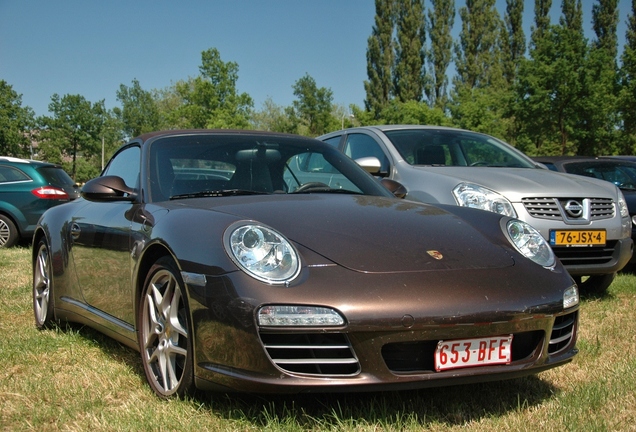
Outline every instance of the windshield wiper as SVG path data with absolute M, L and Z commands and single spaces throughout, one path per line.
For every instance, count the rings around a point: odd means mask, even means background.
M 293 194 L 300 194 L 321 193 L 344 194 L 348 194 L 363 195 L 362 192 L 353 191 L 346 189 L 334 188 L 330 188 L 324 187 L 326 188 L 311 188 L 306 190 L 290 192 Z
M 189 198 L 210 197 L 224 197 L 229 196 L 252 195 L 261 195 L 268 194 L 267 192 L 263 192 L 251 190 L 237 189 L 225 189 L 223 190 L 209 190 L 192 193 L 189 193 L 174 195 L 170 197 L 170 200 L 179 199 Z

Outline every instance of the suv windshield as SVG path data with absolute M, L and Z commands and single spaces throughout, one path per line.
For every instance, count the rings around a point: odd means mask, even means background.
M 405 161 L 412 165 L 461 166 L 515 167 L 530 168 L 536 168 L 536 165 L 519 154 L 513 149 L 491 137 L 464 131 L 435 129 L 388 130 L 385 133 Z

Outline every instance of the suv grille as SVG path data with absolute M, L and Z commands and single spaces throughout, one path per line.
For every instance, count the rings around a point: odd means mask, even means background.
M 261 340 L 271 360 L 281 369 L 293 373 L 327 376 L 348 376 L 357 374 L 360 370 L 360 366 L 346 335 L 338 333 L 315 333 L 286 334 L 274 333 L 260 333 Z
M 544 219 L 556 220 L 563 221 L 564 215 L 571 220 L 586 220 L 585 216 L 587 212 L 584 211 L 581 217 L 576 217 L 568 216 L 565 210 L 566 204 L 573 200 L 578 202 L 588 209 L 589 215 L 589 220 L 595 220 L 608 219 L 614 216 L 615 207 L 612 199 L 604 198 L 591 198 L 587 199 L 573 198 L 559 198 L 542 197 L 538 198 L 523 198 L 522 202 L 526 210 L 532 217 Z
M 574 336 L 574 331 L 577 318 L 577 312 L 556 317 L 553 327 L 549 342 L 548 353 L 551 354 L 557 353 L 568 346 Z

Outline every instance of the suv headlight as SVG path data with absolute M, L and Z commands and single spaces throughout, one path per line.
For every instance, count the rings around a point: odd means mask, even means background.
M 621 191 L 619 189 L 618 194 L 618 207 L 622 218 L 628 218 L 629 216 L 629 212 L 625 198 Z
M 293 280 L 300 272 L 300 260 L 297 252 L 290 242 L 281 234 L 269 227 L 250 221 L 242 221 L 234 224 L 227 228 L 224 234 L 224 245 L 227 253 L 237 266 L 251 276 L 261 281 L 272 284 L 281 284 Z
M 476 208 L 493 212 L 512 217 L 517 217 L 516 213 L 510 201 L 500 194 L 492 190 L 476 184 L 468 183 L 460 183 L 453 189 L 453 193 L 459 206 Z
M 525 222 L 515 219 L 507 221 L 505 233 L 514 247 L 523 255 L 538 264 L 546 268 L 552 268 L 556 262 L 555 256 L 550 246 L 540 233 L 530 225 Z

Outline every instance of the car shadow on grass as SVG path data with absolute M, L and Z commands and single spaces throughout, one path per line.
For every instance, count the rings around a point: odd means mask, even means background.
M 197 399 L 217 417 L 238 422 L 247 422 L 256 427 L 266 427 L 274 425 L 296 426 L 305 429 L 323 428 L 328 429 L 354 429 L 358 427 L 374 425 L 378 427 L 394 430 L 435 425 L 451 426 L 462 425 L 471 422 L 478 422 L 482 419 L 502 415 L 512 411 L 520 411 L 536 406 L 553 397 L 559 390 L 535 375 L 513 380 L 406 391 L 329 394 L 308 394 L 279 396 L 199 394 Z

